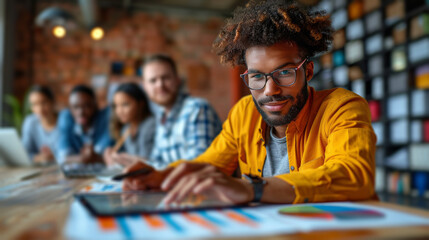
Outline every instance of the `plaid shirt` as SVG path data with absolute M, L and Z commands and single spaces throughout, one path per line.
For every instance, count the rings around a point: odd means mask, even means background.
M 214 138 L 218 135 L 222 127 L 222 123 L 214 110 L 206 100 L 199 98 L 195 98 L 181 92 L 178 96 L 175 104 L 170 112 L 166 116 L 165 109 L 158 105 L 151 103 L 151 108 L 156 118 L 155 142 L 150 159 L 153 166 L 158 169 L 162 169 L 171 163 L 180 159 L 190 160 L 195 158 L 205 151 L 209 146 Z

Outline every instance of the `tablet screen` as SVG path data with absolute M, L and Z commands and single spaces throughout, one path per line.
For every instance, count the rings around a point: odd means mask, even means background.
M 193 195 L 188 197 L 180 204 L 166 206 L 161 203 L 162 200 L 166 194 L 165 192 L 123 192 L 119 193 L 84 193 L 75 195 L 92 213 L 98 216 L 113 216 L 127 214 L 157 213 L 162 212 L 167 212 L 213 208 L 223 208 L 236 206 L 229 203 L 226 203 L 219 200 L 209 198 L 199 195 Z

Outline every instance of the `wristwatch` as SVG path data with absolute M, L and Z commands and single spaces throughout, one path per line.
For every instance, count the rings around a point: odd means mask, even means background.
M 249 174 L 250 175 L 243 174 L 243 176 L 248 182 L 252 184 L 254 193 L 254 197 L 252 201 L 253 202 L 260 202 L 261 198 L 262 198 L 264 186 L 266 183 L 267 182 L 263 179 L 261 177 Z

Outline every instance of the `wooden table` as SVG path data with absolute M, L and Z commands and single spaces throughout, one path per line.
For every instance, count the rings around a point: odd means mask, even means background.
M 0 168 L 0 239 L 64 239 L 63 230 L 65 222 L 67 218 L 70 205 L 73 199 L 73 194 L 85 186 L 97 180 L 91 178 L 87 179 L 66 179 L 56 166 L 45 168 Z M 337 239 L 354 238 L 361 239 L 424 238 L 429 240 L 429 226 L 413 226 L 409 227 L 403 227 L 372 229 L 325 231 L 317 231 L 309 233 L 303 233 L 288 235 L 265 237 L 262 239 Z M 361 203 L 404 211 L 429 218 L 429 211 L 427 211 L 380 202 L 371 201 L 361 202 Z

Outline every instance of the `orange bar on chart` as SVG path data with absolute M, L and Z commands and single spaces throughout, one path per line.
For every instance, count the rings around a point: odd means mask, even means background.
M 184 213 L 182 214 L 184 218 L 191 222 L 193 222 L 199 225 L 208 229 L 216 232 L 218 230 L 217 227 L 208 222 L 202 218 L 194 214 Z
M 235 212 L 230 211 L 226 211 L 224 214 L 231 219 L 241 223 L 253 226 L 256 226 L 257 224 L 251 220 L 244 216 Z
M 157 229 L 164 228 L 165 226 L 164 222 L 162 220 L 155 216 L 146 215 L 142 215 L 143 218 L 152 229 Z
M 115 218 L 111 217 L 101 217 L 97 218 L 98 225 L 99 225 L 101 229 L 105 231 L 109 231 L 117 229 L 117 227 L 116 223 Z

